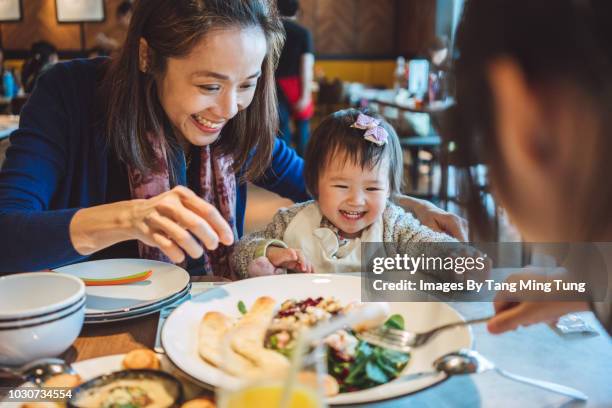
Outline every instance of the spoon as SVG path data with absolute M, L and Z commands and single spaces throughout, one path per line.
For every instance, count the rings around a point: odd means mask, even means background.
M 8 374 L 8 376 L 20 378 L 40 386 L 51 377 L 65 373 L 75 375 L 76 371 L 68 364 L 64 360 L 53 358 L 43 358 L 31 362 L 19 367 L 9 366 L 0 366 L 0 375 Z
M 441 357 L 434 361 L 434 367 L 437 372 L 443 372 L 450 376 L 464 374 L 481 373 L 486 371 L 493 370 L 502 376 L 523 383 L 541 388 L 579 400 L 586 401 L 589 397 L 580 391 L 569 387 L 557 384 L 551 382 L 534 379 L 510 373 L 497 367 L 490 361 L 474 350 L 462 349 L 458 351 L 449 353 Z

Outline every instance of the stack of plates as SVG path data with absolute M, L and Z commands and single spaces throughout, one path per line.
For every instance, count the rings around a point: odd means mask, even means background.
M 81 278 L 100 279 L 110 279 L 139 273 L 152 270 L 151 276 L 144 281 L 121 285 L 99 286 L 86 286 L 86 296 L 85 324 L 91 324 L 113 322 L 131 319 L 147 315 L 155 312 L 188 296 L 190 291 L 189 274 L 183 269 L 174 265 L 155 261 L 135 259 L 110 259 L 105 260 L 86 262 L 72 265 L 57 269 L 55 271 Z

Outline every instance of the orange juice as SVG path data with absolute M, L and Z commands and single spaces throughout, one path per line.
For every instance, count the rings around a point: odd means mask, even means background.
M 273 408 L 280 407 L 280 403 L 283 391 L 283 383 L 273 383 L 271 384 L 263 384 L 250 386 L 243 388 L 236 392 L 226 394 L 221 402 L 220 407 L 227 408 Z M 296 385 L 292 391 L 291 400 L 287 408 L 322 408 L 324 405 L 319 395 L 311 388 L 300 385 Z

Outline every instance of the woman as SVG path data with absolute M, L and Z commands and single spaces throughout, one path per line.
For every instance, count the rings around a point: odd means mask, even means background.
M 463 149 L 462 156 L 467 164 L 483 160 L 489 166 L 491 182 L 496 196 L 524 237 L 528 242 L 612 242 L 612 184 L 603 176 L 609 174 L 609 155 L 612 150 L 611 128 L 612 84 L 612 25 L 608 24 L 612 13 L 612 3 L 607 0 L 575 1 L 569 0 L 469 0 L 456 44 L 460 55 L 456 65 L 458 114 L 463 131 L 458 143 Z M 492 333 L 499 333 L 536 322 L 553 320 L 569 312 L 593 309 L 609 332 L 612 327 L 609 283 L 607 288 L 597 287 L 607 293 L 607 302 L 590 303 L 586 301 L 508 302 L 500 298 L 495 305 L 497 313 L 487 326 Z M 584 263 L 575 273 L 584 276 L 586 267 Z M 476 208 L 472 214 L 485 214 Z
M 261 186 L 298 202 L 308 198 L 302 176 L 303 164 L 292 149 L 274 138 L 278 123 L 273 72 L 283 38 L 281 21 L 266 0 L 144 0 L 136 2 L 125 46 L 116 60 L 78 60 L 60 64 L 42 76 L 22 113 L 20 127 L 13 135 L 5 164 L 0 175 L 0 247 L 3 251 L 0 273 L 49 268 L 79 261 L 95 253 L 95 257 L 141 257 L 183 263 L 192 272 L 232 276 L 226 261 L 230 246 L 242 233 L 246 196 L 245 180 L 252 180 Z M 407 201 L 427 224 L 460 229 L 457 219 L 417 201 Z

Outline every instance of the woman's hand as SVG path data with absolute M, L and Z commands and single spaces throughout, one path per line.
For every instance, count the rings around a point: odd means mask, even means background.
M 220 244 L 231 245 L 234 238 L 231 228 L 216 208 L 199 197 L 186 187 L 178 186 L 167 192 L 146 200 L 131 200 L 84 209 L 77 212 L 70 223 L 70 235 L 75 250 L 84 256 L 93 253 L 116 243 L 133 239 L 137 239 L 150 246 L 157 247 L 175 263 L 183 262 L 186 253 L 193 258 L 199 258 L 203 252 L 202 244 L 208 249 L 215 249 Z
M 294 270 L 306 273 L 314 273 L 313 265 L 305 259 L 304 255 L 301 250 L 289 248 L 284 248 L 269 246 L 266 251 L 266 255 L 272 265 L 278 268 L 282 268 Z
M 495 316 L 488 321 L 487 326 L 490 333 L 497 334 L 516 329 L 520 326 L 528 326 L 539 322 L 555 323 L 559 318 L 568 313 L 589 310 L 589 304 L 585 301 L 560 301 L 562 294 L 554 290 L 550 292 L 534 291 L 525 291 L 513 293 L 505 291 L 498 292 L 494 300 Z M 526 282 L 530 280 L 545 283 L 551 283 L 555 277 L 532 273 L 518 273 L 508 277 L 507 282 L 517 283 L 522 280 Z
M 460 241 L 464 242 L 468 240 L 468 226 L 466 220 L 454 214 L 444 211 L 431 203 L 425 200 L 418 199 L 404 195 L 399 195 L 397 200 L 402 207 L 413 212 L 417 219 L 424 225 L 435 231 L 446 233 Z
M 520 326 L 527 326 L 541 322 L 554 323 L 562 316 L 569 313 L 589 310 L 589 306 L 587 302 L 583 301 L 547 301 L 543 302 L 531 301 L 517 302 L 495 301 L 494 304 L 496 315 L 488 321 L 487 326 L 490 333 L 497 334 L 517 329 Z

